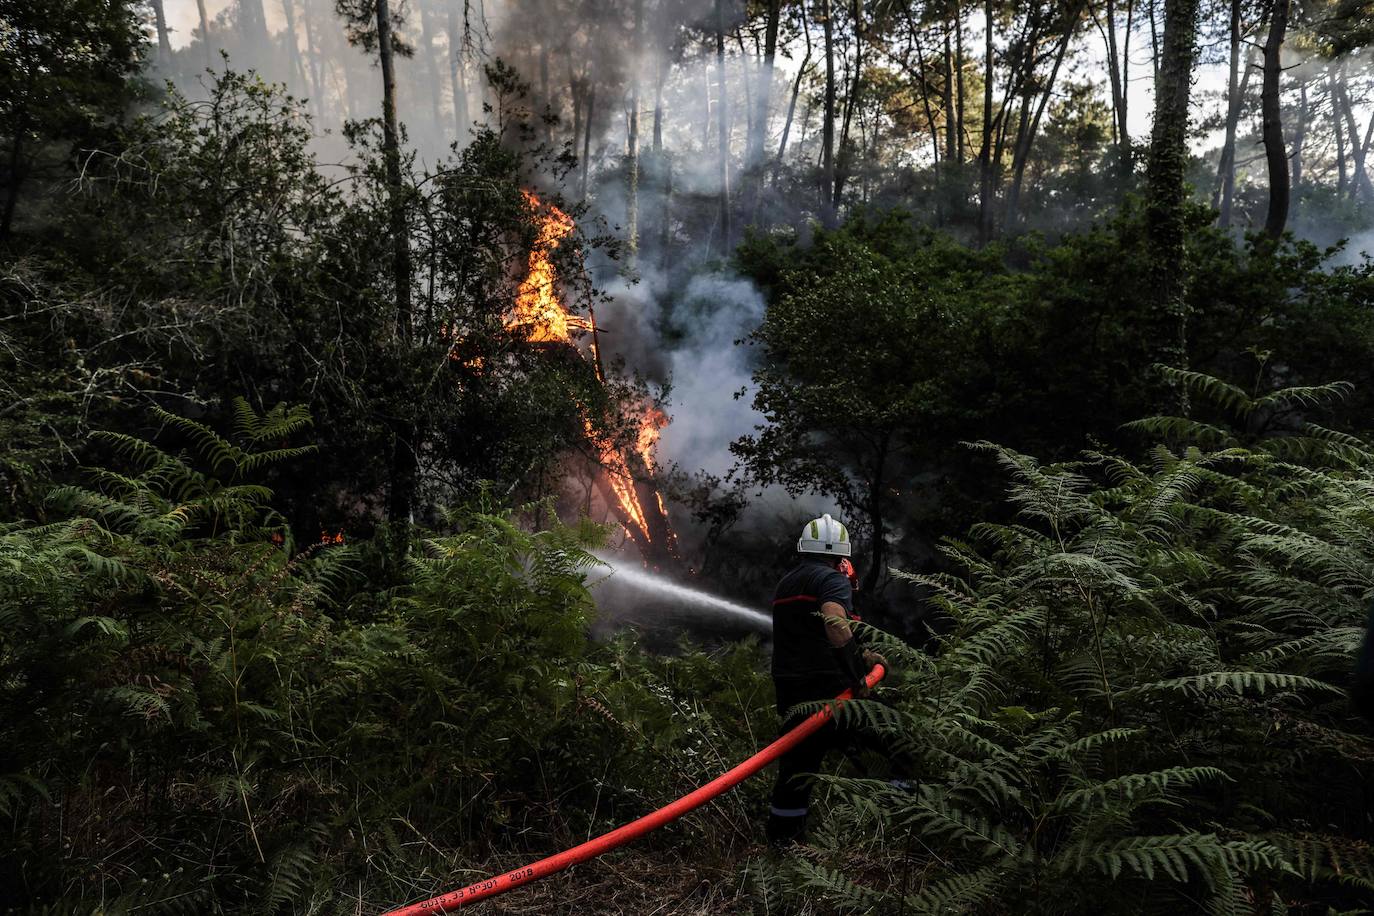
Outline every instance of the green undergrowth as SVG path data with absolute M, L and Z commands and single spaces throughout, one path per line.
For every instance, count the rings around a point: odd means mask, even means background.
M 1343 694 L 1374 588 L 1374 457 L 1368 442 L 1311 423 L 1312 411 L 1344 394 L 1342 385 L 1255 394 L 1198 374 L 1172 372 L 1194 399 L 1193 418 L 1148 418 L 1134 428 L 1156 444 L 1140 462 L 1101 453 L 1053 466 L 983 442 L 973 447 L 993 455 L 1007 477 L 1016 521 L 979 527 L 944 549 L 961 574 L 917 576 L 950 623 L 931 657 L 874 634 L 901 672 L 886 704 L 862 703 L 845 711 L 890 736 L 913 763 L 921 785 L 913 792 L 849 775 L 825 780 L 831 804 L 811 853 L 753 866 L 759 912 L 888 913 L 1024 912 L 1209 913 L 1363 912 L 1374 897 L 1374 826 L 1370 821 L 1374 742 Z
M 773 725 L 757 643 L 710 655 L 690 650 L 670 658 L 647 656 L 626 639 L 602 646 L 586 638 L 594 605 L 584 581 L 603 531 L 592 525 L 526 532 L 501 511 L 470 511 L 413 544 L 401 584 L 381 594 L 370 590 L 360 571 L 372 565 L 371 544 L 297 544 L 273 508 L 271 491 L 253 482 L 266 467 L 302 456 L 309 419 L 299 410 L 277 409 L 261 417 L 240 403 L 232 436 L 166 413 L 160 417 L 181 451 L 118 434 L 105 437 L 121 467 L 91 471 L 90 485 L 57 490 L 50 498 L 54 523 L 0 529 L 0 911 L 24 913 L 201 913 L 371 912 L 451 888 L 454 879 L 496 856 L 544 855 L 670 801 L 735 759 Z M 653 842 L 724 850 L 751 835 L 757 790 L 673 827 Z

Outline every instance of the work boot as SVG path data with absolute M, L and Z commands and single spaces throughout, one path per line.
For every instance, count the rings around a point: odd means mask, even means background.
M 770 810 L 766 831 L 768 843 L 771 849 L 782 851 L 793 845 L 804 842 L 806 834 L 807 809 L 779 809 L 775 807 Z

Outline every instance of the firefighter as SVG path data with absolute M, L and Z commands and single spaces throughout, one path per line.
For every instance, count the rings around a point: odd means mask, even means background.
M 851 542 L 847 528 L 827 514 L 807 523 L 797 544 L 798 563 L 779 581 L 772 604 L 773 632 L 772 672 L 783 733 L 789 731 L 805 717 L 805 712 L 791 712 L 798 704 L 831 699 L 848 687 L 860 698 L 869 695 L 864 679 L 875 663 L 887 664 L 880 654 L 860 647 L 851 628 L 855 574 L 850 560 Z M 767 833 L 770 846 L 779 847 L 804 839 L 811 787 L 811 776 L 819 771 L 828 750 L 848 749 L 865 740 L 863 734 L 832 721 L 781 758 L 777 780 L 772 793 Z

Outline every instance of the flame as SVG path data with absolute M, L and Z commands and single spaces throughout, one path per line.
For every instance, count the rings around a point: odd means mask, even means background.
M 332 534 L 326 529 L 321 530 L 320 544 L 325 545 L 345 544 L 345 537 L 344 533 L 341 529 Z
M 607 474 L 607 481 L 611 490 L 615 495 L 622 513 L 639 531 L 633 532 L 627 531 L 632 537 L 637 533 L 649 541 L 649 531 L 646 517 L 634 486 L 634 480 L 624 454 L 613 441 L 597 432 L 590 419 L 584 417 L 583 422 L 588 439 L 598 451 L 598 457 Z
M 518 288 L 514 310 L 507 328 L 524 328 L 532 342 L 572 342 L 571 329 L 588 330 L 593 326 L 588 319 L 567 313 L 556 291 L 553 253 L 575 226 L 572 218 L 553 205 L 543 205 L 537 196 L 525 189 L 524 194 L 527 203 L 534 209 L 543 213 L 535 243 L 529 254 L 527 275 Z
M 525 189 L 523 193 L 528 205 L 540 215 L 539 229 L 528 259 L 526 276 L 519 285 L 513 309 L 506 323 L 508 329 L 523 331 L 531 342 L 573 344 L 572 331 L 597 331 L 593 318 L 569 314 L 557 291 L 553 254 L 575 227 L 573 219 L 554 205 L 544 203 L 533 193 Z M 662 429 L 668 422 L 666 414 L 654 407 L 648 407 L 641 418 L 634 442 L 624 450 L 611 438 L 599 432 L 584 411 L 583 429 L 604 470 L 606 483 L 617 504 L 612 507 L 631 539 L 646 544 L 652 541 L 647 513 L 636 487 L 635 470 L 641 475 L 653 473 L 656 464 L 654 454 Z M 601 374 L 599 346 L 593 332 L 591 356 L 599 379 Z M 654 491 L 659 518 L 666 518 L 666 510 L 661 495 Z M 631 453 L 638 458 L 643 467 L 631 468 Z

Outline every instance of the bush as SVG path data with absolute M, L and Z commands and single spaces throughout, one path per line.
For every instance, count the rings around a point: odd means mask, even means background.
M 1374 452 L 1367 443 L 1311 423 L 1311 411 L 1338 398 L 1344 386 L 1282 390 L 1258 397 L 1200 374 L 1174 372 L 1175 378 L 1231 424 L 1158 417 L 1136 425 L 1160 444 L 1139 464 L 1096 452 L 1070 464 L 1046 466 L 1007 449 L 981 443 L 1010 477 L 1015 523 L 975 526 L 972 543 L 950 542 L 945 552 L 964 574 L 918 576 L 954 624 L 932 660 L 888 641 L 884 649 L 901 658 L 895 710 L 873 702 L 854 704 L 853 713 L 891 734 L 917 763 L 922 785 L 910 793 L 870 779 L 834 778 L 828 853 L 765 872 L 760 885 L 858 912 L 1143 912 L 1282 910 L 1354 907 L 1374 889 L 1368 798 L 1374 743 L 1343 695 L 1374 582 Z M 1263 434 L 1249 434 L 1262 414 L 1270 419 Z
M 362 891 L 371 905 L 449 888 L 456 860 L 496 847 L 541 854 L 670 801 L 751 740 L 771 702 L 749 646 L 717 659 L 693 652 L 676 659 L 646 660 L 628 643 L 595 648 L 585 634 L 593 606 L 585 581 L 602 530 L 592 525 L 528 533 L 493 509 L 456 518 L 453 531 L 419 541 L 402 587 L 377 594 L 355 575 L 374 548 L 366 544 L 296 545 L 256 475 L 307 450 L 280 444 L 301 435 L 309 420 L 302 410 L 280 408 L 259 417 L 240 401 L 235 435 L 225 439 L 200 423 L 161 414 L 195 459 L 119 434 L 103 438 L 134 467 L 130 472 L 94 471 L 94 486 L 57 491 L 63 521 L 0 529 L 0 887 L 4 905 L 126 912 L 283 912 L 309 909 Z M 696 835 L 719 829 L 699 820 L 686 828 Z

